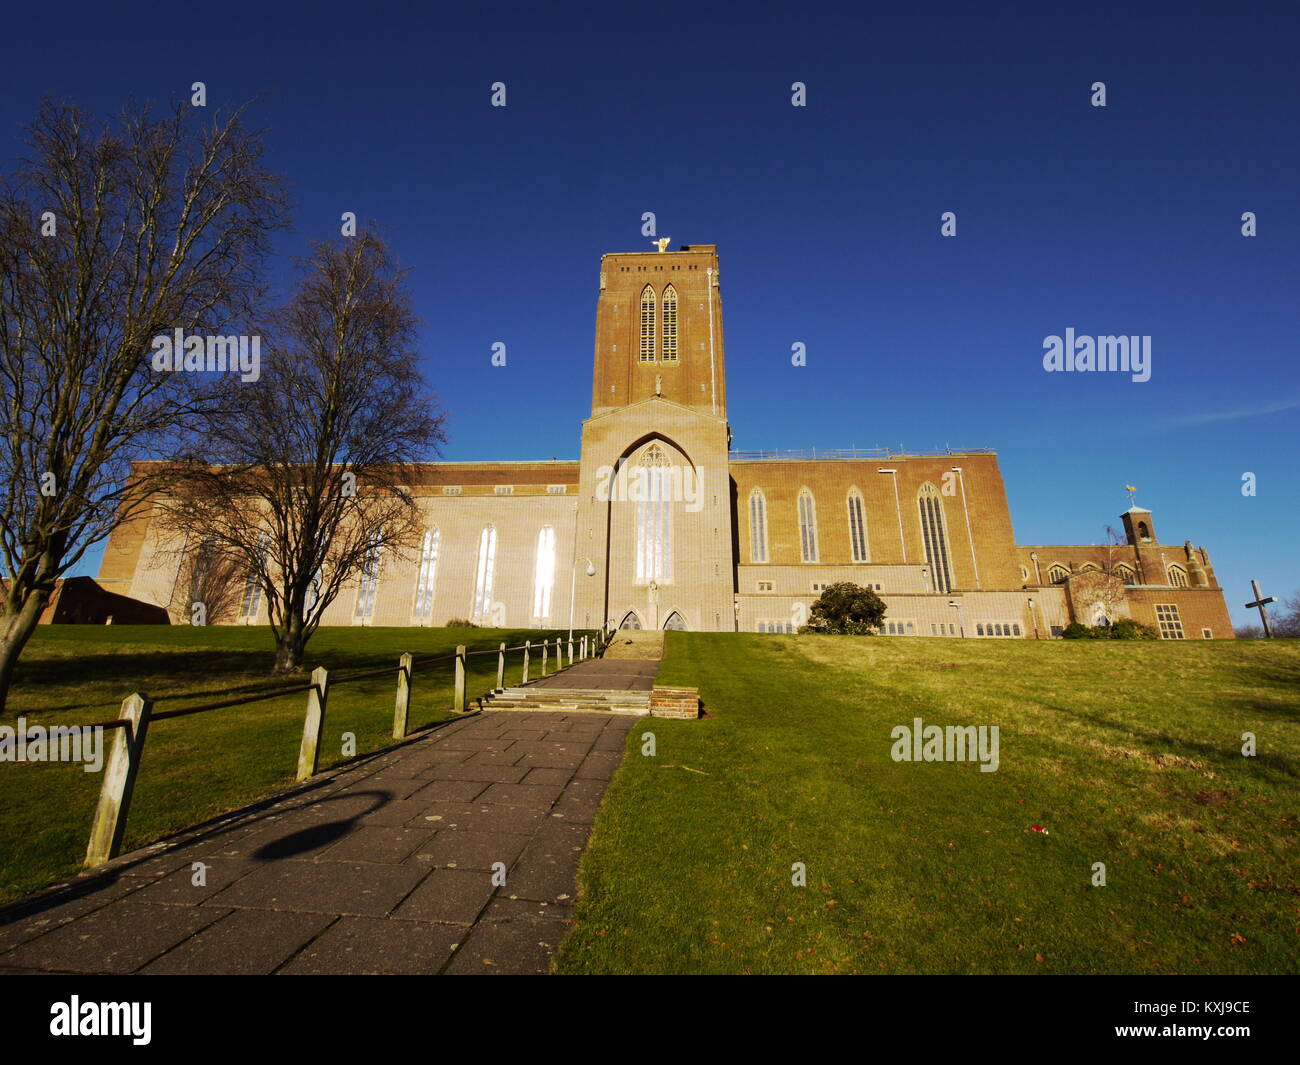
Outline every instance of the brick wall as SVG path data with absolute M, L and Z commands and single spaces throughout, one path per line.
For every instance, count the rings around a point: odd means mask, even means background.
M 655 686 L 651 693 L 650 710 L 651 716 L 682 719 L 695 719 L 699 718 L 700 702 L 697 688 L 684 688 Z

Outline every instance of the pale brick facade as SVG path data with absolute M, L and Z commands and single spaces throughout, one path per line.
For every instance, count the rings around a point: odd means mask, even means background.
M 847 580 L 874 588 L 887 604 L 886 635 L 1050 638 L 1070 622 L 1129 616 L 1186 638 L 1233 636 L 1223 597 L 1204 549 L 1158 543 L 1149 511 L 1125 512 L 1126 545 L 1017 546 L 996 454 L 986 451 L 936 454 L 836 453 L 830 456 L 750 457 L 730 452 L 717 247 L 697 244 L 673 251 L 605 255 L 600 270 L 591 414 L 582 427 L 578 462 L 440 463 L 425 465 L 414 491 L 437 538 L 437 557 L 383 558 L 372 590 L 356 584 L 330 606 L 324 624 L 441 625 L 457 617 L 503 626 L 559 627 L 569 624 L 571 583 L 577 578 L 572 620 L 577 627 L 621 626 L 718 631 L 787 631 L 801 623 L 824 585 Z M 185 614 L 175 599 L 178 554 L 145 519 L 117 532 L 108 545 L 99 576 L 104 588 Z M 246 623 L 265 623 L 264 603 L 241 618 Z

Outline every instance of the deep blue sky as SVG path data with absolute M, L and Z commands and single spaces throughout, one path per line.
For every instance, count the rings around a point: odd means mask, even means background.
M 1278 596 L 1298 589 L 1300 390 L 1296 343 L 1300 324 L 1300 80 L 1294 54 L 1300 23 L 1294 5 L 1055 5 L 881 5 L 635 5 L 637 16 L 538 4 L 491 16 L 441 16 L 433 5 L 260 4 L 27 6 L 10 14 L 0 88 L 0 154 L 10 159 L 42 93 L 108 112 L 130 98 L 168 100 L 203 79 L 214 107 L 265 94 L 252 113 L 269 131 L 270 161 L 293 185 L 296 229 L 279 243 L 285 258 L 334 233 L 343 210 L 380 222 L 412 275 L 428 373 L 451 417 L 447 459 L 577 458 L 579 423 L 588 411 L 599 254 L 645 248 L 640 215 L 651 210 L 672 242 L 719 244 L 734 447 L 988 446 L 999 450 L 1019 543 L 1100 542 L 1127 503 L 1123 484 L 1136 483 L 1164 541 L 1206 545 L 1239 622 L 1253 576 Z M 1079 333 L 1152 335 L 1153 379 L 1043 372 L 1042 340 L 1071 326 Z M 941 212 L 957 212 L 958 237 L 939 237 Z M 507 83 L 508 107 L 489 107 L 491 82 Z M 808 107 L 790 107 L 790 84 L 807 83 Z M 1257 213 L 1259 237 L 1240 236 L 1241 213 Z M 1091 83 L 1106 82 L 1108 107 L 1089 106 Z M 490 346 L 508 344 L 509 366 L 492 369 Z M 807 344 L 808 366 L 790 366 L 792 342 Z M 1239 492 L 1244 471 L 1259 477 L 1255 499 Z

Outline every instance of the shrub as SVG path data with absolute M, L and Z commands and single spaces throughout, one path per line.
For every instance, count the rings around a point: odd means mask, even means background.
M 1112 639 L 1158 639 L 1158 633 L 1154 628 L 1131 619 L 1121 619 L 1109 626 L 1106 636 Z
M 886 606 L 874 591 L 849 582 L 840 582 L 826 588 L 811 609 L 808 623 L 798 630 L 803 633 L 874 635 L 885 616 Z
M 444 627 L 449 628 L 477 628 L 478 626 L 470 620 L 461 618 L 448 619 Z
M 1159 636 L 1155 629 L 1131 619 L 1122 619 L 1110 625 L 1090 627 L 1077 622 L 1072 623 L 1063 630 L 1062 637 L 1068 639 L 1155 639 Z

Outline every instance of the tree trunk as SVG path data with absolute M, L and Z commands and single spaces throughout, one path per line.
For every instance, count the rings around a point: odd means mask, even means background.
M 301 672 L 306 642 L 303 620 L 300 614 L 291 613 L 282 629 L 278 643 L 274 672 L 278 674 L 289 674 Z
M 36 590 L 31 592 L 17 611 L 6 613 L 0 617 L 0 712 L 5 709 L 10 687 L 19 657 L 36 628 L 39 618 L 49 601 L 50 593 L 45 590 Z

